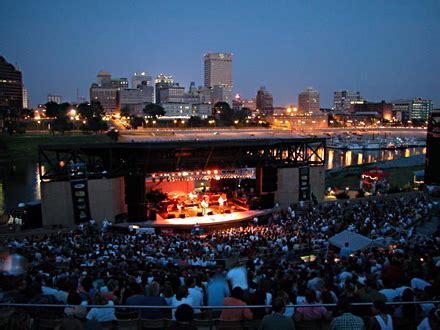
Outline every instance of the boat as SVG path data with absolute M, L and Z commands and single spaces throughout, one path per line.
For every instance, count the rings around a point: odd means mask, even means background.
M 357 143 L 348 143 L 347 145 L 347 149 L 352 150 L 359 150 L 363 149 L 363 146 Z
M 368 150 L 376 150 L 381 149 L 381 144 L 376 142 L 367 142 L 363 147 L 363 149 Z

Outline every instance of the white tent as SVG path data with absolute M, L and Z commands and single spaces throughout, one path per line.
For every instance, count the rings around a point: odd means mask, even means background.
M 348 230 L 344 230 L 329 239 L 329 244 L 336 246 L 340 248 L 344 247 L 345 243 L 349 242 L 348 248 L 354 252 L 372 247 L 383 247 L 383 245 L 369 238 L 354 232 Z

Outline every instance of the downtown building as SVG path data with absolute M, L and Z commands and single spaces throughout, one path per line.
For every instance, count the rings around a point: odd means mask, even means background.
M 50 103 L 48 102 L 53 102 L 59 104 L 63 103 L 62 102 L 62 98 L 61 95 L 57 95 L 49 94 L 47 96 L 47 102 Z
M 311 87 L 308 87 L 307 89 L 299 93 L 298 98 L 298 106 L 299 112 L 304 113 L 308 113 L 312 114 L 319 113 L 320 111 L 320 96 L 319 92 L 315 90 Z
M 128 88 L 128 79 L 124 78 L 116 79 L 112 79 L 111 73 L 104 71 L 100 71 L 97 75 L 97 81 L 90 88 L 90 101 L 99 101 L 106 114 L 112 114 L 120 112 L 120 90 Z
M 399 121 L 403 123 L 410 121 L 414 121 L 422 123 L 428 121 L 429 115 L 433 110 L 432 100 L 420 98 L 415 98 L 413 99 L 401 99 L 392 101 L 392 114 L 394 119 Z
M 229 53 L 208 53 L 204 55 L 204 87 L 212 89 L 212 96 L 211 103 L 214 104 L 218 102 L 226 102 L 232 107 L 233 96 L 232 95 L 233 82 L 232 77 L 232 64 L 233 54 Z
M 262 86 L 257 92 L 255 100 L 256 100 L 256 107 L 259 112 L 264 114 L 265 115 L 272 115 L 274 110 L 273 102 L 273 98 L 272 94 L 268 92 L 264 86 Z
M 359 103 L 363 102 L 363 100 L 361 96 L 359 91 L 356 91 L 344 90 L 342 91 L 338 91 L 334 92 L 334 96 L 333 103 L 334 111 L 339 112 L 346 113 L 350 112 L 351 106 L 351 105 L 355 103 Z
M 16 68 L 13 64 L 7 62 L 4 57 L 0 56 L 0 109 L 11 110 L 11 109 L 20 110 L 23 108 L 23 88 L 22 75 L 21 71 Z

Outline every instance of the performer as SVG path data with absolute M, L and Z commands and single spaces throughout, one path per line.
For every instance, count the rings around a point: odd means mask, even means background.
M 188 196 L 192 204 L 193 202 L 194 204 L 194 198 L 195 200 L 197 196 L 198 195 L 193 192 L 189 192 L 191 193 L 188 193 Z
M 177 208 L 180 215 L 182 212 L 183 206 L 182 202 L 179 201 L 178 205 L 177 203 Z
M 206 195 L 205 195 L 201 202 L 202 214 L 203 215 L 207 215 L 208 211 L 209 203 L 209 197 Z
M 167 207 L 167 213 L 171 213 L 173 208 L 173 204 L 169 204 Z
M 219 211 L 220 213 L 224 213 L 224 206 L 226 202 L 226 196 L 224 196 L 224 198 L 222 193 L 218 199 L 219 207 Z

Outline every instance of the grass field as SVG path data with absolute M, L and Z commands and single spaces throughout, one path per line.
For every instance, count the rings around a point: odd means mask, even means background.
M 38 145 L 49 144 L 84 144 L 93 143 L 112 142 L 112 140 L 104 134 L 95 134 L 87 135 L 79 133 L 66 134 L 64 135 L 54 135 L 56 136 L 45 134 L 28 134 L 13 136 L 0 136 L 0 160 L 11 159 L 22 159 L 37 160 L 37 149 Z
M 361 173 L 367 170 L 367 166 L 358 166 L 354 167 L 349 167 L 345 169 L 333 174 L 327 173 L 326 180 L 326 187 L 337 187 L 342 189 L 348 187 L 352 190 L 358 190 L 359 186 Z M 407 184 L 413 182 L 413 172 L 419 170 L 424 169 L 424 165 L 419 165 L 415 166 L 403 167 L 398 167 L 385 169 L 386 172 L 390 173 L 389 182 L 391 187 L 395 186 L 402 187 Z

